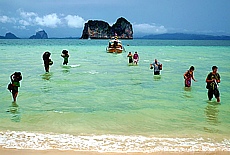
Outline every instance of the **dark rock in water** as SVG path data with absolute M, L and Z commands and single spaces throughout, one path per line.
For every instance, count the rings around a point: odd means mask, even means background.
M 126 19 L 122 17 L 118 19 L 117 19 L 116 23 L 112 25 L 112 28 L 107 22 L 96 20 L 90 20 L 86 23 L 85 24 L 82 34 L 81 39 L 107 39 L 112 37 L 116 35 L 115 34 L 119 37 L 117 38 L 126 39 L 133 39 L 133 31 L 131 23 L 126 20 Z
M 112 33 L 114 36 L 115 32 L 119 38 L 122 38 L 133 39 L 133 31 L 132 26 L 126 19 L 121 17 L 121 19 L 120 17 L 112 27 Z
M 12 33 L 9 32 L 8 34 L 7 32 L 4 38 L 7 39 L 20 39 Z
M 36 35 L 31 36 L 29 39 L 48 39 L 48 37 L 47 33 L 43 30 L 41 31 L 36 32 Z

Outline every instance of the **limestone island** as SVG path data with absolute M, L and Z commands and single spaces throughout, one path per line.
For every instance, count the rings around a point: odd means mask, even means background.
M 131 23 L 124 18 L 122 17 L 121 17 L 117 19 L 116 23 L 111 26 L 106 22 L 105 21 L 97 20 L 90 20 L 86 23 L 85 23 L 81 38 L 82 39 L 110 39 L 115 36 L 116 36 L 120 39 L 133 39 L 133 31 Z

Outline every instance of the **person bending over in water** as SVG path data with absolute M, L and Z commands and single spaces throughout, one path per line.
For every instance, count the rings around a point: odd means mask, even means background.
M 220 83 L 220 77 L 219 73 L 217 73 L 218 68 L 217 66 L 213 66 L 212 68 L 212 72 L 210 72 L 207 76 L 206 80 L 207 84 L 206 88 L 208 89 L 208 97 L 210 101 L 211 101 L 211 99 L 213 98 L 213 94 L 217 100 L 217 102 L 220 102 L 220 93 L 218 89 L 218 83 Z
M 61 55 L 64 59 L 63 65 L 67 65 L 68 63 L 68 61 L 69 55 L 67 50 L 63 50 L 62 53 L 62 55 Z
M 53 62 L 50 58 L 51 53 L 47 51 L 48 52 L 44 52 L 43 57 L 42 56 L 44 63 L 45 71 L 48 72 L 49 72 L 49 65 L 52 65 L 53 63 Z
M 16 72 L 14 73 L 10 76 L 11 84 L 9 85 L 11 85 L 9 89 L 9 87 L 7 88 L 11 91 L 13 99 L 13 102 L 16 102 L 16 100 L 18 93 L 18 87 L 20 87 L 20 81 L 22 80 L 22 76 L 20 72 Z
M 194 66 L 191 66 L 189 70 L 187 70 L 184 74 L 185 83 L 185 87 L 190 87 L 191 86 L 191 82 L 192 78 L 196 83 L 197 81 L 196 79 L 195 81 L 194 74 L 193 73 L 195 69 Z

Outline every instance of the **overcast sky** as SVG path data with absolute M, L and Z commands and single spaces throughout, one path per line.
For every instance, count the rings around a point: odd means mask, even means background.
M 8 32 L 12 32 L 19 37 L 29 37 L 40 30 L 44 30 L 48 33 L 49 37 L 80 37 L 85 23 L 89 20 L 102 20 L 107 22 L 111 25 L 114 24 L 119 17 L 124 17 L 133 25 L 134 35 L 156 34 L 181 32 L 184 33 L 195 33 L 221 35 L 230 35 L 230 0 L 0 0 L 0 35 L 3 36 Z

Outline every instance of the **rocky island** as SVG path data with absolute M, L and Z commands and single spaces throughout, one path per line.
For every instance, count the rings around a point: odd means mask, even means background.
M 47 33 L 43 30 L 36 32 L 36 34 L 31 36 L 31 37 L 28 38 L 30 39 L 48 39 L 48 37 Z
M 21 39 L 17 37 L 17 36 L 10 32 L 9 32 L 4 35 L 6 36 L 0 36 L 0 39 Z
M 131 23 L 124 18 L 123 17 L 119 17 L 121 18 L 117 19 L 116 23 L 111 26 L 106 22 L 98 20 L 90 20 L 86 23 L 85 24 L 82 34 L 81 39 L 108 39 L 112 37 L 116 34 L 120 39 L 133 39 L 133 31 Z

